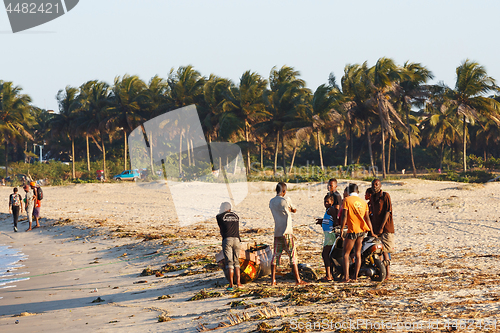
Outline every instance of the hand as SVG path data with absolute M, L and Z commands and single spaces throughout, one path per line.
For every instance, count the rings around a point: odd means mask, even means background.
M 316 224 L 319 225 L 321 225 L 323 220 L 324 219 L 317 218 L 316 220 Z

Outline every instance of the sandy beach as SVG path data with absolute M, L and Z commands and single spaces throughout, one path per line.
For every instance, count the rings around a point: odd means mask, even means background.
M 396 246 L 391 265 L 392 280 L 379 283 L 364 279 L 348 284 L 315 282 L 298 288 L 288 276 L 287 261 L 281 266 L 284 275 L 278 277 L 278 287 L 270 287 L 269 277 L 260 278 L 236 292 L 226 292 L 223 272 L 214 266 L 214 256 L 221 248 L 219 231 L 215 219 L 184 227 L 179 226 L 171 196 L 165 188 L 138 186 L 132 183 L 86 184 L 44 188 L 41 228 L 26 233 L 27 221 L 20 222 L 20 232 L 14 234 L 7 199 L 12 188 L 1 188 L 0 243 L 18 249 L 29 256 L 20 272 L 25 272 L 29 280 L 17 282 L 15 288 L 0 289 L 0 332 L 70 332 L 83 331 L 118 332 L 195 332 L 217 328 L 214 332 L 253 331 L 333 331 L 333 324 L 362 320 L 385 323 L 413 323 L 414 328 L 402 327 L 399 331 L 445 332 L 453 329 L 453 320 L 462 320 L 470 332 L 500 329 L 500 251 L 500 182 L 482 185 L 409 179 L 383 182 L 381 188 L 392 196 L 396 234 Z M 324 215 L 323 197 L 326 192 L 326 184 L 290 184 L 288 195 L 299 210 L 294 216 L 294 231 L 298 239 L 299 263 L 308 263 L 322 275 L 324 271 L 321 256 L 323 236 L 320 226 L 314 224 L 314 218 Z M 242 241 L 272 244 L 274 223 L 267 204 L 274 195 L 274 182 L 249 183 L 248 197 L 234 209 L 240 217 Z M 159 270 L 163 267 L 161 274 L 141 275 L 144 269 Z M 363 193 L 370 183 L 357 181 Z M 344 328 L 344 332 L 365 328 L 360 324 L 356 327 Z M 339 191 L 347 185 L 347 181 L 339 179 Z M 396 326 L 375 331 L 394 331 Z

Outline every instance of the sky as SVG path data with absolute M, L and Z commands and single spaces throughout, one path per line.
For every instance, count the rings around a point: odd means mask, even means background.
M 333 71 L 339 83 L 346 65 L 366 61 L 370 67 L 381 57 L 389 57 L 402 66 L 407 61 L 421 63 L 431 70 L 435 77 L 434 82 L 442 81 L 449 86 L 454 86 L 456 77 L 455 70 L 465 59 L 474 60 L 485 67 L 489 75 L 500 80 L 499 45 L 495 38 L 499 29 L 500 1 L 426 0 L 414 1 L 392 0 L 313 1 L 233 0 L 80 0 L 77 6 L 59 18 L 23 32 L 12 33 L 6 11 L 0 8 L 0 80 L 11 81 L 32 97 L 34 106 L 58 111 L 56 93 L 67 85 L 78 86 L 89 80 L 98 79 L 112 84 L 115 77 L 126 74 L 137 75 L 147 83 L 155 74 L 167 78 L 171 68 L 191 65 L 207 78 L 211 73 L 231 79 L 236 83 L 246 70 L 254 71 L 267 78 L 273 67 L 291 66 L 300 72 L 308 87 L 314 91 L 320 85 L 328 81 L 329 74 Z

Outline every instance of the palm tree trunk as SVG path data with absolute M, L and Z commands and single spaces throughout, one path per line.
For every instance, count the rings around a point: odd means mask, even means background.
M 296 144 L 293 149 L 291 164 L 289 170 L 290 175 L 292 172 L 293 167 L 296 154 L 297 148 Z
M 103 171 L 104 179 L 107 180 L 106 160 L 106 154 L 104 140 L 104 135 L 105 134 L 101 133 L 101 142 L 102 146 L 103 160 Z
M 262 171 L 263 168 L 263 159 L 264 151 L 264 147 L 263 142 L 260 146 L 260 167 Z
M 389 174 L 390 170 L 391 153 L 392 145 L 392 136 L 390 136 L 389 139 L 388 151 L 387 166 L 387 171 Z
M 281 129 L 281 134 L 282 152 L 282 159 L 283 159 L 282 163 L 284 174 L 285 176 L 287 173 L 286 166 L 285 151 L 284 140 L 283 129 Z
M 394 170 L 397 174 L 398 171 L 397 166 L 397 153 L 396 155 L 397 150 L 396 143 L 394 146 Z
M 385 155 L 385 131 L 382 127 L 381 133 L 382 145 L 382 154 L 381 159 L 382 157 L 382 163 L 383 179 L 387 178 L 386 177 L 386 172 Z
M 250 155 L 248 130 L 248 126 L 249 126 L 248 122 L 245 120 L 245 126 L 244 130 L 245 134 L 245 139 L 247 143 L 246 156 L 247 154 L 247 167 L 246 165 L 247 174 L 249 174 L 250 170 Z
M 191 154 L 189 138 L 188 139 L 189 135 L 189 132 L 186 136 L 186 142 L 187 152 L 188 166 L 191 166 Z
M 349 130 L 350 148 L 350 158 L 348 162 L 350 164 L 354 164 L 353 161 L 353 141 L 352 128 L 352 124 L 349 124 Z
M 89 174 L 91 170 L 90 165 L 90 160 L 89 143 L 89 139 L 87 134 L 86 136 L 86 143 L 87 159 L 87 167 Z
M 372 148 L 371 141 L 371 137 L 369 129 L 369 126 L 366 120 L 365 121 L 365 130 L 367 134 L 367 137 L 368 147 L 370 159 L 372 171 L 373 176 L 376 176 L 374 165 Z
M 320 161 L 321 170 L 324 171 L 324 168 L 323 159 L 321 146 L 320 131 L 318 130 L 317 134 L 318 146 Z
M 75 154 L 74 139 L 75 138 L 71 137 L 72 151 L 72 179 L 74 179 L 76 178 L 75 167 Z
M 179 177 L 181 177 L 182 171 L 182 138 L 183 134 L 181 131 L 180 135 L 179 146 Z M 151 146 L 151 143 L 150 144 Z
M 4 142 L 5 146 L 5 178 L 9 177 L 8 176 L 8 145 L 7 141 Z
M 274 165 L 273 173 L 275 177 L 277 170 L 277 163 L 279 147 L 279 131 L 277 131 L 276 145 L 275 148 Z
M 152 175 L 156 174 L 155 173 L 153 162 L 153 144 L 152 142 L 153 138 L 153 134 L 151 133 L 148 142 L 149 140 L 150 157 L 150 166 Z
M 444 140 L 443 140 L 441 145 L 440 160 L 440 167 L 438 167 L 442 170 L 443 159 L 444 151 Z
M 417 177 L 415 164 L 414 160 L 413 149 L 411 141 L 411 131 L 412 129 L 409 122 L 409 110 L 410 109 L 406 108 L 406 117 L 407 123 L 408 137 L 408 141 L 411 158 L 412 167 L 413 171 L 413 175 L 415 178 Z
M 348 160 L 348 140 L 349 142 L 348 137 L 346 132 L 346 136 L 345 151 L 344 162 L 344 166 L 347 166 Z
M 465 172 L 467 171 L 466 158 L 466 118 L 464 114 L 463 119 L 463 172 Z
M 194 140 L 190 139 L 191 151 L 192 161 L 192 165 L 194 166 L 196 165 L 195 162 L 194 148 L 193 141 Z
M 127 137 L 125 129 L 124 132 L 124 170 L 127 170 Z

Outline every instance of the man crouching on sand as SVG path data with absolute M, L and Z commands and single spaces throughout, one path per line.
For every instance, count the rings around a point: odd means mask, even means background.
M 341 282 L 350 282 L 349 275 L 350 253 L 353 247 L 355 247 L 355 255 L 356 259 L 355 264 L 355 268 L 354 281 L 356 281 L 361 265 L 361 255 L 362 243 L 367 231 L 371 232 L 373 237 L 372 227 L 369 215 L 369 211 L 367 203 L 360 198 L 357 184 L 349 184 L 349 197 L 346 198 L 343 203 L 343 207 L 344 213 L 342 217 L 342 222 L 341 229 L 342 231 L 347 223 L 348 228 L 347 235 L 344 240 L 344 234 L 341 232 L 341 236 L 344 241 L 343 250 L 343 265 L 344 277 Z
M 279 265 L 282 252 L 284 249 L 290 257 L 290 261 L 296 281 L 296 285 L 303 285 L 308 284 L 300 279 L 298 270 L 297 251 L 294 241 L 291 213 L 295 213 L 297 210 L 292 204 L 290 199 L 286 197 L 287 185 L 283 182 L 279 182 L 276 187 L 276 191 L 277 195 L 272 199 L 271 199 L 269 204 L 275 223 L 275 233 L 273 258 L 271 268 L 271 273 L 272 285 L 276 285 L 276 281 L 275 277 L 276 273 L 276 265 Z

